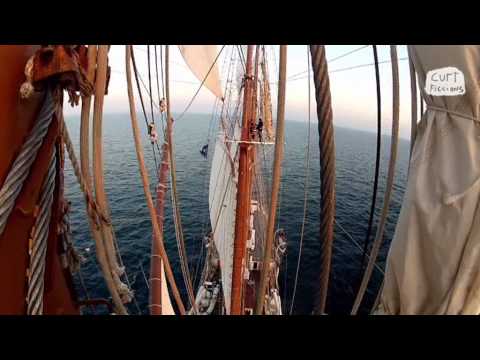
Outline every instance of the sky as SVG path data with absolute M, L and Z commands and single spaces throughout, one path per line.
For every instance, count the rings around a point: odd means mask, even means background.
M 377 125 L 376 110 L 376 94 L 375 71 L 372 65 L 349 69 L 355 66 L 373 63 L 373 52 L 371 46 L 353 45 L 326 45 L 326 53 L 330 75 L 330 81 L 334 124 L 338 126 L 376 132 Z M 308 45 L 288 45 L 287 61 L 286 119 L 293 121 L 308 121 L 308 79 L 306 71 L 308 67 Z M 200 83 L 188 68 L 176 46 L 171 46 L 170 60 L 172 109 L 173 113 L 182 112 L 199 87 Z M 112 71 L 108 94 L 105 99 L 104 113 L 128 113 L 129 109 L 127 94 L 125 72 L 125 46 L 113 45 L 109 53 L 109 62 Z M 399 60 L 400 81 L 400 137 L 408 140 L 410 136 L 410 82 L 408 60 Z M 392 82 L 391 63 L 380 63 L 380 74 L 382 97 L 382 133 L 391 134 L 392 94 Z M 211 113 L 215 98 L 207 89 L 202 88 L 189 109 L 190 113 Z M 140 74 L 146 80 L 148 76 L 146 45 L 135 45 L 135 55 Z M 377 45 L 379 62 L 390 60 L 390 45 Z M 311 120 L 316 122 L 316 114 L 313 81 L 310 77 L 311 87 Z M 66 104 L 64 114 L 79 116 L 81 107 L 71 108 Z M 407 47 L 400 44 L 397 48 L 399 59 L 407 58 Z M 272 64 L 269 68 L 272 83 L 278 78 L 276 66 Z M 220 73 L 223 66 L 223 61 L 229 51 L 227 46 L 219 57 Z M 268 45 L 267 48 L 272 49 L 277 63 L 279 45 Z M 349 56 L 341 56 L 350 52 Z M 153 47 L 151 48 L 153 62 Z

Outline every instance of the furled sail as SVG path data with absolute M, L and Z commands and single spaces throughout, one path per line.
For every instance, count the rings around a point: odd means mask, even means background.
M 177 45 L 187 65 L 200 82 L 204 81 L 204 86 L 210 90 L 215 96 L 221 99 L 223 95 L 218 64 L 216 61 L 218 54 L 217 45 Z
M 230 314 L 231 291 L 233 264 L 233 247 L 235 232 L 235 217 L 238 171 L 238 163 L 235 159 L 238 143 L 230 142 L 226 142 L 225 131 L 220 131 L 215 146 L 212 162 L 209 189 L 209 201 L 210 215 L 213 237 L 215 245 L 219 254 L 222 286 L 227 314 Z M 241 130 L 236 121 L 233 139 L 239 139 Z
M 479 141 L 480 101 L 480 67 L 480 45 L 460 46 L 410 46 L 412 59 L 427 108 L 419 124 L 411 158 L 408 183 L 398 223 L 387 261 L 384 287 L 377 313 L 399 314 L 480 314 L 480 208 L 480 145 Z
M 263 82 L 263 102 L 262 106 L 264 127 L 267 135 L 267 140 L 273 140 L 274 136 L 273 126 L 272 121 L 272 112 L 271 97 L 269 80 L 268 73 L 267 65 L 265 59 L 261 63 L 264 81 Z

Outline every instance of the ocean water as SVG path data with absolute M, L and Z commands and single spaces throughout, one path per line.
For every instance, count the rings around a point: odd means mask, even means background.
M 358 285 L 362 252 L 358 246 L 363 247 L 368 221 L 373 186 L 376 134 L 335 127 L 336 155 L 336 220 L 332 267 L 326 311 L 332 314 L 349 314 Z M 129 116 L 125 114 L 104 114 L 104 146 L 106 191 L 109 199 L 112 219 L 121 253 L 130 281 L 135 292 L 136 304 L 128 305 L 131 313 L 148 314 L 148 278 L 152 229 L 143 191 L 134 145 Z M 199 150 L 209 137 L 213 141 L 217 126 L 208 114 L 187 115 L 175 124 L 174 133 L 176 152 L 179 200 L 190 269 L 195 274 L 201 254 L 202 235 L 209 227 L 208 207 L 208 190 L 209 162 L 200 155 Z M 287 255 L 284 259 L 279 280 L 285 313 L 290 313 L 299 248 L 303 209 L 307 136 L 307 123 L 287 120 L 285 153 L 280 200 L 279 226 L 286 230 L 288 241 Z M 320 248 L 319 231 L 320 181 L 317 123 L 311 124 L 310 165 L 306 221 L 301 264 L 292 314 L 308 314 L 312 312 L 318 281 Z M 70 219 L 73 239 L 78 250 L 86 259 L 81 271 L 85 289 L 80 284 L 79 274 L 75 276 L 76 287 L 80 298 L 91 297 L 109 297 L 95 257 L 95 247 L 89 230 L 84 201 L 70 164 L 67 158 L 65 173 L 65 195 L 71 203 Z M 377 264 L 383 270 L 389 245 L 394 233 L 407 178 L 409 142 L 400 139 L 394 187 L 383 244 Z M 170 203 L 167 202 L 165 230 L 166 247 L 185 303 L 187 299 L 181 276 Z M 390 148 L 390 136 L 383 136 L 379 189 L 371 241 L 374 236 L 383 201 Z M 146 135 L 146 126 L 142 121 L 141 128 L 144 135 L 144 153 L 149 170 L 153 195 L 156 182 L 155 161 L 150 143 Z M 371 307 L 382 278 L 381 272 L 375 268 L 361 312 L 365 313 Z M 67 117 L 66 122 L 78 155 L 80 122 L 78 117 Z M 273 151 L 273 146 L 265 151 Z M 99 308 L 97 313 L 105 312 Z

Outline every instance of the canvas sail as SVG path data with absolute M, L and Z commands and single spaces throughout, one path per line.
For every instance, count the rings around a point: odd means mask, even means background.
M 225 132 L 221 129 L 216 142 L 212 162 L 209 189 L 209 201 L 210 217 L 214 242 L 218 252 L 220 261 L 221 277 L 222 287 L 225 301 L 226 313 L 230 313 L 232 276 L 233 266 L 233 246 L 235 234 L 235 215 L 238 174 L 238 162 L 234 160 L 238 144 L 239 143 L 225 142 L 226 137 Z M 235 124 L 234 137 L 236 139 L 240 138 L 240 128 Z
M 210 90 L 217 98 L 223 98 L 222 86 L 221 83 L 218 62 L 215 62 L 218 54 L 217 45 L 177 45 L 186 63 L 192 72 L 201 83 L 205 78 L 204 86 Z
M 398 222 L 387 260 L 384 286 L 377 313 L 396 314 L 480 314 L 480 219 L 480 211 L 478 207 L 480 198 L 480 112 L 480 67 L 480 46 L 410 46 L 411 55 L 419 81 L 422 95 L 428 106 L 419 124 L 411 158 L 408 183 Z M 425 85 L 430 93 L 450 91 L 448 96 L 434 96 L 426 93 Z M 434 87 L 443 82 L 451 81 L 451 87 Z M 465 93 L 461 94 L 462 76 Z M 448 73 L 452 74 L 449 79 L 444 76 Z
M 171 301 L 168 291 L 167 283 L 167 279 L 165 274 L 163 262 L 162 261 L 161 269 L 162 267 L 161 276 L 161 297 L 162 311 L 162 315 L 175 315 L 175 314 Z

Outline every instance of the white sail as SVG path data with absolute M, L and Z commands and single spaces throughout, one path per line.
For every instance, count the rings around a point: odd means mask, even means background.
M 162 267 L 161 278 L 161 297 L 162 311 L 162 315 L 175 315 L 175 314 L 171 301 L 168 291 L 166 275 L 165 274 L 163 262 L 162 261 L 161 269 Z
M 412 152 L 407 187 L 395 234 L 388 256 L 383 291 L 377 313 L 397 314 L 480 314 L 480 210 L 479 206 L 480 188 L 480 145 L 479 141 L 480 99 L 479 71 L 480 55 L 480 45 L 460 46 L 433 46 L 417 45 L 410 48 L 423 98 L 427 104 L 427 108 L 417 129 L 417 135 Z M 439 90 L 451 92 L 446 96 L 435 96 L 431 93 Z
M 187 65 L 200 82 L 204 81 L 204 86 L 210 90 L 215 96 L 221 99 L 223 96 L 222 88 L 217 58 L 218 50 L 216 45 L 177 45 Z
M 237 186 L 238 172 L 238 162 L 234 161 L 238 143 L 225 142 L 225 135 L 224 131 L 220 131 L 216 143 L 212 163 L 209 188 L 209 201 L 210 215 L 213 237 L 219 256 L 222 281 L 222 286 L 226 309 L 226 313 L 230 314 L 231 291 L 233 264 L 233 246 L 235 230 L 235 217 Z M 240 139 L 240 127 L 236 125 L 233 138 Z

